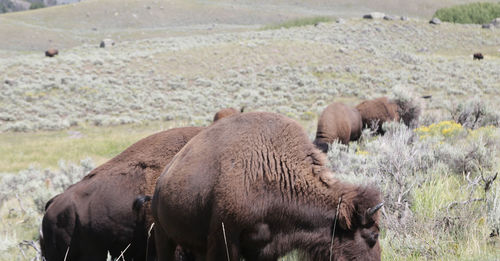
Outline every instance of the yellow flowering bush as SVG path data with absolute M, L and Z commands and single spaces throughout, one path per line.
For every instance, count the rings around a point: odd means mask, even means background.
M 422 140 L 429 137 L 441 137 L 448 138 L 455 137 L 461 133 L 463 133 L 465 130 L 461 124 L 454 122 L 456 121 L 444 121 L 437 123 L 432 124 L 428 126 L 423 126 L 416 129 L 415 128 L 415 132 L 419 135 Z
M 365 156 L 370 154 L 368 151 L 359 149 L 356 151 L 356 155 L 361 155 Z

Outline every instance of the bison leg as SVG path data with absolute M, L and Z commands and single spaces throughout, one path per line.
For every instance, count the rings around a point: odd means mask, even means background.
M 315 146 L 316 144 L 316 147 L 324 153 L 327 153 L 329 148 L 329 145 L 325 142 L 319 140 L 315 140 L 314 143 Z
M 209 261 L 240 260 L 240 256 L 239 241 L 238 232 L 234 230 L 229 226 L 224 227 L 224 231 L 223 229 L 222 222 L 212 222 L 208 238 L 207 251 L 207 255 L 206 260 Z M 229 253 L 229 259 L 228 256 L 228 251 Z
M 157 258 L 158 261 L 175 261 L 176 259 L 176 247 L 177 245 L 173 240 L 169 239 L 163 230 L 160 226 L 156 226 L 154 229 L 154 234 L 156 250 Z

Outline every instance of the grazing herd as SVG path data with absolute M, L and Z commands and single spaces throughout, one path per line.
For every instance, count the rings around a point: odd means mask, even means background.
M 314 143 L 317 147 L 325 153 L 328 151 L 328 145 L 337 140 L 343 144 L 347 144 L 351 141 L 358 140 L 361 136 L 362 129 L 369 128 L 373 131 L 379 134 L 385 134 L 382 127 L 384 123 L 392 121 L 403 121 L 407 126 L 412 127 L 416 122 L 420 114 L 420 107 L 415 104 L 411 101 L 391 100 L 385 97 L 363 101 L 354 108 L 352 108 L 340 102 L 335 102 L 329 105 L 321 114 L 318 123 L 316 136 Z
M 381 249 L 378 242 L 379 228 L 379 210 L 382 205 L 382 196 L 375 187 L 354 185 L 340 181 L 327 168 L 325 163 L 328 144 L 336 140 L 345 143 L 360 138 L 362 127 L 393 120 L 402 120 L 409 125 L 405 120 L 408 106 L 383 98 L 361 103 L 355 109 L 341 103 L 331 103 L 320 116 L 316 138 L 313 145 L 302 127 L 293 120 L 275 113 L 255 112 L 242 113 L 232 108 L 222 110 L 215 115 L 213 124 L 207 127 L 188 127 L 171 129 L 147 137 L 134 144 L 113 159 L 93 170 L 80 181 L 47 202 L 40 232 L 40 246 L 45 260 L 106 260 L 108 252 L 114 259 L 122 255 L 124 260 L 246 260 L 276 260 L 293 250 L 298 250 L 306 260 L 380 260 Z M 418 117 L 419 110 L 410 106 L 411 116 Z

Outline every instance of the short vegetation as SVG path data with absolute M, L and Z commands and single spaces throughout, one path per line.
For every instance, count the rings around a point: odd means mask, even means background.
M 456 23 L 467 24 L 482 24 L 487 23 L 491 21 L 496 18 L 500 17 L 500 3 L 486 3 L 476 2 L 478 3 L 473 3 L 455 6 L 447 8 L 442 8 L 436 11 L 434 15 L 436 17 L 443 21 Z
M 304 26 L 311 25 L 318 25 L 319 23 L 326 22 L 331 22 L 333 19 L 330 17 L 320 16 L 315 17 L 301 18 L 300 18 L 287 21 L 282 23 L 271 25 L 266 26 L 262 29 L 266 30 L 270 30 L 284 28 L 288 28 Z
M 424 259 L 455 260 L 496 260 L 500 254 L 500 177 L 498 177 L 499 162 L 500 130 L 495 122 L 487 119 L 496 118 L 489 113 L 480 114 L 473 108 L 484 108 L 484 112 L 490 112 L 488 107 L 481 107 L 477 99 L 455 106 L 447 120 L 436 121 L 411 129 L 400 123 L 385 124 L 386 134 L 382 136 L 375 136 L 368 130 L 364 131 L 361 141 L 346 146 L 334 142 L 328 153 L 328 161 L 331 168 L 341 179 L 356 183 L 371 183 L 379 187 L 384 193 L 385 206 L 382 211 L 382 228 L 381 241 L 383 260 L 417 260 Z M 86 158 L 78 166 L 60 161 L 58 170 L 31 168 L 22 170 L 17 173 L 0 175 L 0 248 L 0 260 L 26 260 L 38 255 L 38 229 L 44 210 L 44 203 L 53 196 L 79 180 L 96 165 Z M 282 260 L 300 260 L 295 252 Z M 472 120 L 456 121 L 456 115 Z M 95 143 L 105 143 L 102 139 Z
M 31 10 L 36 9 L 42 8 L 46 7 L 44 3 L 42 2 L 35 2 L 37 3 L 32 3 L 30 6 L 30 8 Z
M 388 260 L 416 259 L 463 260 L 495 260 L 499 254 L 498 232 L 500 227 L 500 183 L 498 179 L 498 150 L 499 129 L 492 126 L 486 126 L 471 130 L 453 121 L 443 121 L 411 130 L 398 123 L 385 124 L 386 134 L 381 137 L 372 137 L 369 132 L 364 132 L 364 141 L 349 146 L 334 144 L 328 154 L 330 163 L 334 171 L 344 178 L 355 182 L 376 184 L 384 191 L 386 204 L 382 217 L 384 230 L 381 237 L 383 259 Z

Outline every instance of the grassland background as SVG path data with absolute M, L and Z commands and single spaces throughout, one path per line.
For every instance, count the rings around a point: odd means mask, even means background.
M 102 163 L 142 137 L 171 127 L 208 125 L 217 109 L 245 106 L 248 111 L 258 110 L 278 112 L 298 120 L 312 138 L 319 113 L 332 101 L 342 101 L 353 106 L 361 100 L 402 91 L 418 96 L 433 95 L 431 100 L 417 100 L 425 110 L 420 123 L 425 125 L 451 119 L 450 112 L 460 104 L 473 98 L 481 101 L 493 111 L 499 111 L 500 79 L 500 30 L 483 30 L 477 25 L 444 24 L 434 27 L 426 22 L 438 8 L 465 1 L 311 1 L 178 1 L 88 0 L 78 4 L 4 15 L 0 16 L 0 170 L 4 190 L 0 212 L 0 260 L 26 260 L 36 252 L 32 248 L 18 245 L 23 240 L 36 240 L 43 200 L 61 190 L 65 184 L 76 181 L 91 167 Z M 408 237 L 401 237 L 388 230 L 382 236 L 383 256 L 385 260 L 401 259 L 496 260 L 500 258 L 498 237 L 488 238 L 488 211 L 472 207 L 465 210 L 473 221 L 471 226 L 455 225 L 466 231 L 453 235 L 434 226 L 450 202 L 468 197 L 468 180 L 454 169 L 436 168 L 419 176 L 427 176 L 411 194 L 411 213 L 421 213 L 415 220 L 429 222 L 420 235 L 409 224 Z M 367 165 L 363 155 L 380 142 L 375 139 L 360 145 L 360 151 L 332 150 L 330 154 L 344 157 L 354 164 L 339 170 L 354 173 L 344 178 L 371 176 L 358 167 Z M 276 25 L 294 18 L 326 16 L 331 22 L 279 30 Z M 361 20 L 360 16 L 367 11 L 382 11 L 396 15 L 410 15 L 410 21 Z M 486 148 L 494 160 L 487 173 L 498 171 L 500 162 L 496 145 Z M 116 46 L 109 49 L 98 49 L 99 40 L 108 37 L 116 40 Z M 59 47 L 61 55 L 52 59 L 43 57 L 43 51 L 49 47 Z M 473 61 L 471 55 L 477 51 L 486 55 L 483 61 Z M 470 147 L 460 144 L 450 150 L 459 152 Z M 465 134 L 443 144 L 467 140 Z M 497 182 L 492 198 L 500 202 Z M 481 193 L 481 188 L 473 186 L 475 193 Z M 5 177 L 17 184 L 10 186 Z M 59 185 L 48 185 L 47 180 Z M 336 17 L 344 17 L 336 23 Z

